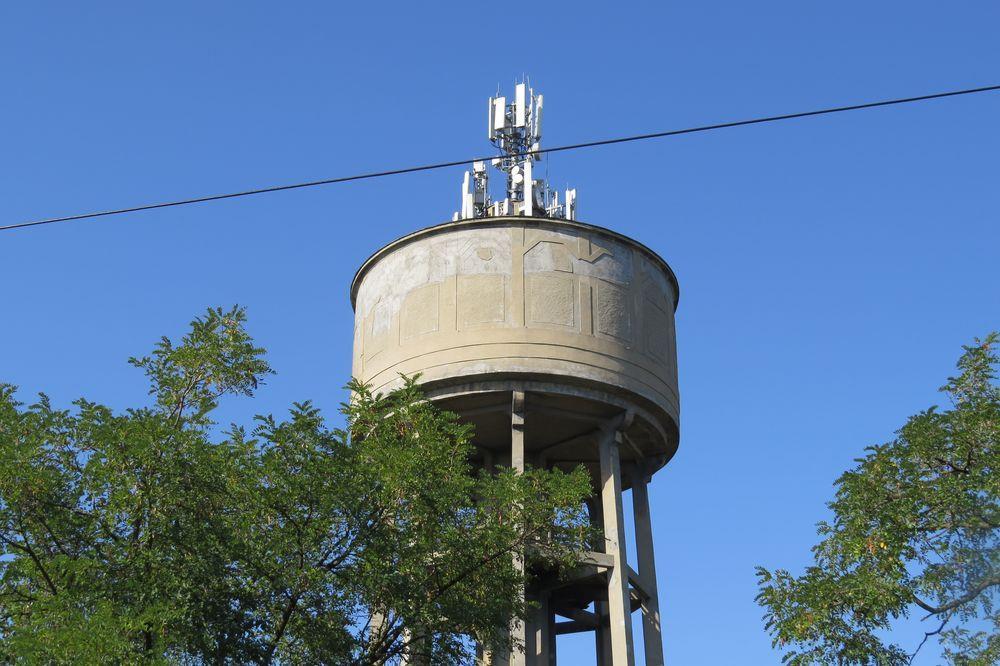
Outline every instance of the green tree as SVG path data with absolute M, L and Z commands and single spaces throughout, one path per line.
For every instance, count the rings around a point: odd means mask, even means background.
M 759 567 L 759 603 L 764 607 L 766 627 L 777 647 L 785 648 L 785 661 L 794 664 L 907 664 L 930 637 L 939 641 L 950 664 L 1000 664 L 1000 618 L 996 606 L 1000 583 L 1000 389 L 997 385 L 996 333 L 967 347 L 958 363 L 958 372 L 941 390 L 948 395 L 952 408 L 943 410 L 933 407 L 910 418 L 889 443 L 869 448 L 856 467 L 837 479 L 832 523 L 819 522 L 820 543 L 813 548 L 815 562 L 798 578 L 783 570 L 771 571 Z M 886 641 L 895 620 L 913 613 L 931 623 L 922 642 L 907 649 Z
M 0 385 L 0 656 L 2 663 L 309 663 L 374 664 L 398 661 L 405 651 L 445 664 L 468 660 L 471 635 L 498 647 L 511 647 L 503 628 L 526 612 L 520 597 L 525 576 L 513 565 L 512 554 L 525 551 L 557 563 L 569 563 L 589 537 L 581 504 L 591 489 L 585 471 L 476 474 L 470 465 L 470 429 L 424 400 L 413 381 L 385 396 L 352 382 L 350 401 L 343 406 L 344 429 L 330 428 L 310 403 L 295 404 L 286 418 L 257 417 L 254 427 L 218 429 L 211 416 L 223 395 L 250 396 L 272 370 L 246 331 L 243 309 L 211 310 L 196 320 L 178 345 L 164 337 L 150 356 L 129 361 L 148 375 L 151 399 L 122 413 L 81 398 L 72 410 L 55 409 L 44 395 L 30 407 L 17 402 L 13 386 Z

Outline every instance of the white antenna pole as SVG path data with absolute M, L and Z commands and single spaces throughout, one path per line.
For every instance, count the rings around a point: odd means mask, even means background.
M 523 208 L 522 214 L 526 216 L 533 216 L 533 210 L 534 198 L 532 174 L 532 159 L 526 159 L 524 163 Z

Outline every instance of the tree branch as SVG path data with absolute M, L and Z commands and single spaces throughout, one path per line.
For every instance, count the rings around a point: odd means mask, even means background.
M 940 634 L 951 617 L 951 614 L 947 614 L 936 630 L 930 632 L 926 632 L 920 643 L 908 659 L 908 665 L 912 665 L 917 655 L 930 637 L 934 635 Z
M 59 593 L 52 579 L 37 555 L 31 547 L 24 530 L 23 523 L 20 523 L 21 529 L 19 532 L 24 542 L 20 543 L 4 538 L 7 543 L 25 552 L 33 562 L 45 581 L 51 593 L 55 595 Z
M 987 589 L 993 586 L 1000 585 L 1000 575 L 993 575 L 983 579 L 962 596 L 939 606 L 934 606 L 921 600 L 914 593 L 913 598 L 914 603 L 929 613 L 928 617 L 951 611 L 973 600 L 980 594 Z
M 290 597 L 283 612 L 278 625 L 275 630 L 275 634 L 268 646 L 265 654 L 264 663 L 269 664 L 272 662 L 275 652 L 286 630 L 289 621 L 296 607 L 299 600 L 299 594 L 294 592 Z

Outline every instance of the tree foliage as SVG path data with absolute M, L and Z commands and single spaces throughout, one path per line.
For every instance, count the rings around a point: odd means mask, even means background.
M 342 406 L 344 429 L 331 428 L 311 403 L 295 404 L 284 419 L 259 415 L 252 426 L 219 430 L 211 416 L 223 395 L 251 395 L 272 370 L 246 331 L 244 310 L 208 310 L 177 345 L 164 337 L 150 356 L 129 360 L 149 377 L 151 401 L 121 413 L 81 398 L 72 410 L 57 410 L 44 395 L 28 407 L 16 401 L 14 387 L 0 384 L 0 661 L 7 663 L 392 663 L 407 651 L 446 665 L 469 658 L 469 636 L 509 649 L 506 626 L 526 612 L 519 595 L 525 582 L 511 555 L 524 550 L 568 564 L 589 537 L 581 504 L 591 489 L 584 471 L 476 474 L 469 464 L 471 430 L 425 401 L 413 381 L 385 396 L 352 382 L 350 402 Z
M 1000 388 L 997 384 L 997 333 L 966 347 L 958 363 L 958 374 L 941 389 L 950 399 L 951 409 L 930 408 L 910 418 L 891 442 L 869 448 L 856 467 L 837 479 L 832 523 L 819 523 L 820 543 L 813 548 L 815 563 L 798 578 L 783 570 L 758 569 L 760 592 L 757 600 L 764 606 L 766 626 L 777 646 L 786 648 L 785 661 L 795 664 L 908 664 L 923 643 L 905 648 L 884 640 L 895 619 L 917 613 L 931 624 L 924 639 L 938 639 L 950 664 L 1000 664 L 1000 616 L 996 607 L 1000 581 Z

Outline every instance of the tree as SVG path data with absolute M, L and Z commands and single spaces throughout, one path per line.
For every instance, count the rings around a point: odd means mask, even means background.
M 758 568 L 760 604 L 764 607 L 766 626 L 776 646 L 788 648 L 784 661 L 794 664 L 908 664 L 931 636 L 939 640 L 950 664 L 1000 664 L 1000 618 L 996 606 L 1000 582 L 1000 389 L 997 385 L 997 333 L 966 347 L 958 363 L 959 372 L 940 389 L 950 397 L 951 409 L 933 407 L 910 418 L 889 443 L 869 448 L 856 467 L 837 479 L 832 523 L 819 522 L 820 543 L 813 548 L 815 563 L 800 576 Z M 917 613 L 932 624 L 920 645 L 909 651 L 883 640 L 895 619 Z
M 251 395 L 272 370 L 246 331 L 244 310 L 209 310 L 176 345 L 164 337 L 150 356 L 129 360 L 149 377 L 151 403 L 119 412 L 81 398 L 72 410 L 55 409 L 44 394 L 30 407 L 17 402 L 12 385 L 0 389 L 0 661 L 19 663 L 312 663 L 375 664 L 397 661 L 404 652 L 445 664 L 469 658 L 470 635 L 498 647 L 510 647 L 505 629 L 514 617 L 524 617 L 523 576 L 511 561 L 515 552 L 568 564 L 590 536 L 581 506 L 591 487 L 585 471 L 476 474 L 470 465 L 470 428 L 426 401 L 413 381 L 385 396 L 352 382 L 342 430 L 328 427 L 319 411 L 308 402 L 293 405 L 287 418 L 257 417 L 254 427 L 219 430 L 211 416 L 223 395 Z

